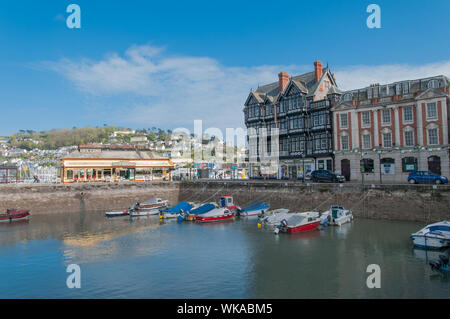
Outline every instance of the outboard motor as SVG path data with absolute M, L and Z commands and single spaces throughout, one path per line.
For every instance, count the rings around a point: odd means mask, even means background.
M 449 264 L 448 266 L 449 261 L 449 257 L 445 255 L 439 255 L 439 260 L 433 260 L 429 262 L 430 265 L 432 270 L 437 271 L 449 271 Z
M 263 218 L 265 217 L 265 211 L 263 210 L 262 209 L 261 213 L 258 214 L 258 218 L 262 219 Z
M 241 216 L 242 212 L 242 208 L 238 206 L 237 208 L 236 206 L 236 216 L 239 216 L 237 217 Z

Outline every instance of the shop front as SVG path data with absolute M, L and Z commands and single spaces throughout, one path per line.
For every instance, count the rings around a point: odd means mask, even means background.
M 101 153 L 97 154 L 71 154 L 69 158 L 64 158 L 62 168 L 62 183 L 87 182 L 107 182 L 130 181 L 153 181 L 171 180 L 171 170 L 175 167 L 169 158 L 150 158 L 150 156 L 143 156 L 141 151 L 140 155 L 132 154 L 137 152 L 122 152 L 126 154 L 116 154 L 119 152 L 110 155 Z

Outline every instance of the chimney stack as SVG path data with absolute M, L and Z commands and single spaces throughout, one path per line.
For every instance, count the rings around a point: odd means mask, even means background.
M 282 92 L 286 87 L 289 81 L 290 77 L 288 73 L 284 72 L 280 72 L 278 75 L 279 79 L 279 91 Z
M 315 78 L 316 84 L 319 81 L 322 76 L 323 66 L 322 62 L 321 62 L 318 60 L 317 59 L 314 63 L 315 71 Z

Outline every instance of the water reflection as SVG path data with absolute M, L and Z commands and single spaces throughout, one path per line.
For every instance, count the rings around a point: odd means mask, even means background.
M 413 248 L 408 236 L 422 226 L 416 223 L 366 220 L 359 219 L 339 227 L 328 226 L 320 230 L 304 233 L 274 235 L 272 227 L 257 228 L 256 220 L 244 219 L 219 223 L 201 224 L 186 222 L 179 222 L 175 219 L 161 220 L 156 216 L 106 218 L 102 212 L 84 212 L 32 216 L 29 222 L 0 227 L 0 272 L 11 274 L 0 282 L 0 297 L 61 297 L 198 298 L 410 298 L 449 297 L 450 293 L 448 278 L 431 271 L 426 260 L 437 259 L 441 252 L 425 251 Z M 80 291 L 68 290 L 65 285 L 66 266 L 71 263 L 81 264 L 86 287 Z M 374 263 L 380 265 L 382 272 L 382 289 L 368 289 L 365 283 L 367 278 L 366 267 Z

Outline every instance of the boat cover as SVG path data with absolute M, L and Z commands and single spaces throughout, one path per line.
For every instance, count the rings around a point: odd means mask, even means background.
M 262 202 L 258 201 L 256 201 L 243 208 L 242 207 L 242 211 L 252 211 L 256 210 L 265 209 L 271 207 Z
M 207 203 L 191 211 L 190 210 L 190 214 L 197 215 L 206 213 L 216 208 L 214 204 L 210 203 Z
M 179 202 L 178 204 L 172 207 L 167 209 L 165 212 L 172 213 L 179 213 L 182 209 L 185 213 L 186 212 L 190 211 L 192 207 L 191 206 L 188 202 Z
M 301 224 L 305 218 L 305 216 L 302 216 L 297 214 L 293 214 L 288 218 L 287 217 L 286 221 L 288 225 L 293 227 L 297 226 Z

